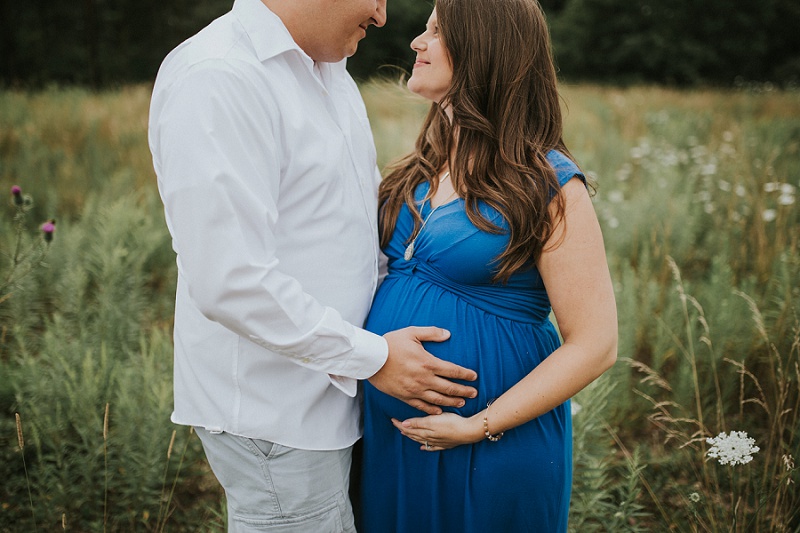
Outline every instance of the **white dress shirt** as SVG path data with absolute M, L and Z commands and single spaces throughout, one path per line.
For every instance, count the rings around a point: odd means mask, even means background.
M 232 10 L 169 53 L 159 71 L 151 102 L 149 142 L 178 266 L 174 335 L 175 351 L 173 421 L 305 449 L 326 450 L 346 448 L 361 436 L 356 380 L 370 377 L 384 365 L 389 348 L 383 338 L 361 329 L 378 281 L 377 188 L 379 181 L 374 145 L 363 101 L 343 62 L 316 64 L 299 48 L 279 18 L 258 0 L 236 0 Z

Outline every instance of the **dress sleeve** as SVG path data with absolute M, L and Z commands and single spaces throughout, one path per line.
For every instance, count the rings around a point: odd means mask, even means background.
M 574 177 L 578 177 L 586 185 L 586 179 L 584 174 L 575 163 L 559 151 L 551 150 L 546 157 L 555 171 L 560 186 L 563 187 L 568 181 Z

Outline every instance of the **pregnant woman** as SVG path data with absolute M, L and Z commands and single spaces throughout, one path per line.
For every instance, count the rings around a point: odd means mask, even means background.
M 548 31 L 537 0 L 438 0 L 425 31 L 410 44 L 417 56 L 408 88 L 433 102 L 413 152 L 395 165 L 380 187 L 381 246 L 389 261 L 389 271 L 375 298 L 366 328 L 380 334 L 408 326 L 437 325 L 452 332 L 449 340 L 424 346 L 435 356 L 478 371 L 478 395 L 459 408 L 428 416 L 365 383 L 365 426 L 360 529 L 362 533 L 562 532 L 567 529 L 572 474 L 570 398 L 615 363 L 617 344 L 616 306 L 601 234 L 583 176 L 562 140 L 562 123 Z M 558 328 L 548 319 L 552 309 Z

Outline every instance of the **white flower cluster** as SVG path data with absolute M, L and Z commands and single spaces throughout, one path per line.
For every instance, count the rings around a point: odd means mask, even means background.
M 705 439 L 711 446 L 707 453 L 708 457 L 717 459 L 720 464 L 724 465 L 728 464 L 732 465 L 749 463 L 752 459 L 752 455 L 761 449 L 755 445 L 754 439 L 749 437 L 746 432 L 740 431 L 731 431 L 729 435 L 722 431 L 717 437 Z

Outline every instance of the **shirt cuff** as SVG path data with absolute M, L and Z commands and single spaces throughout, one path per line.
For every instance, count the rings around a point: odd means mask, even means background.
M 388 357 L 388 344 L 383 337 L 356 327 L 353 342 L 353 355 L 350 361 L 360 361 L 361 365 L 352 371 L 348 377 L 332 374 L 328 374 L 331 383 L 338 389 L 350 397 L 355 397 L 357 393 L 357 380 L 370 378 L 382 368 Z

